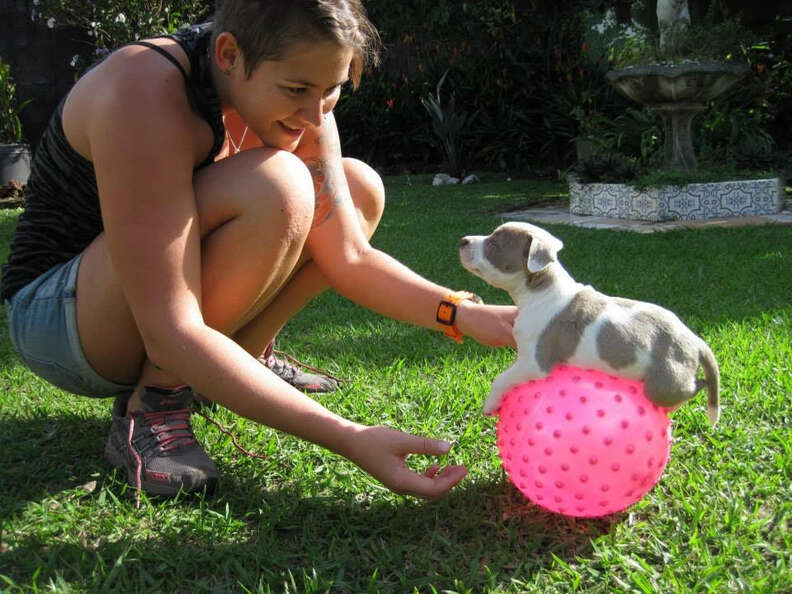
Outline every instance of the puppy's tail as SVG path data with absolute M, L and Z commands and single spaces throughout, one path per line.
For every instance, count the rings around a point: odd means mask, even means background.
M 708 345 L 702 341 L 699 353 L 699 362 L 704 371 L 705 380 L 697 380 L 697 390 L 706 387 L 708 395 L 708 414 L 712 427 L 716 425 L 720 417 L 720 404 L 719 399 L 720 377 L 719 367 L 714 355 Z

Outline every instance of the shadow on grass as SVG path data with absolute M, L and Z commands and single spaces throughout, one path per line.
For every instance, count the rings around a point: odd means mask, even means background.
M 295 578 L 298 591 L 381 592 L 422 591 L 430 584 L 439 591 L 466 586 L 474 591 L 509 586 L 512 578 L 527 580 L 561 560 L 568 561 L 591 552 L 591 540 L 611 531 L 621 517 L 575 521 L 543 512 L 523 500 L 510 485 L 499 482 L 467 482 L 440 501 L 357 499 L 352 494 L 323 498 L 307 498 L 288 486 L 263 492 L 260 482 L 236 477 L 233 484 L 226 482 L 223 494 L 213 499 L 169 501 L 139 511 L 98 509 L 99 514 L 124 518 L 124 533 L 119 525 L 107 527 L 114 537 L 77 531 L 49 538 L 27 537 L 0 552 L 0 566 L 11 568 L 7 575 L 19 585 L 29 587 L 33 578 L 40 585 L 59 580 L 90 591 L 239 591 L 240 584 L 254 591 L 264 583 L 279 592 Z M 152 529 L 150 524 L 170 510 L 191 522 L 173 521 Z M 118 483 L 104 486 L 116 489 Z
M 457 588 L 460 583 L 477 590 L 509 584 L 511 576 L 524 580 L 554 564 L 553 556 L 566 561 L 589 552 L 592 539 L 609 532 L 622 517 L 576 521 L 550 514 L 528 503 L 504 477 L 479 481 L 468 478 L 443 499 L 433 502 L 348 492 L 339 486 L 329 497 L 310 497 L 288 483 L 270 487 L 258 471 L 245 472 L 219 461 L 222 477 L 217 496 L 152 501 L 136 512 L 132 492 L 102 458 L 102 449 L 109 425 L 109 420 L 73 416 L 0 419 L 0 447 L 4 458 L 0 474 L 0 526 L 10 526 L 10 517 L 24 512 L 33 523 L 20 541 L 0 530 L 0 569 L 23 589 L 63 580 L 72 586 L 93 591 L 177 590 L 192 591 L 238 591 L 240 583 L 253 590 L 262 582 L 279 590 L 295 575 L 300 591 L 326 591 L 322 584 L 336 591 L 414 591 L 430 584 L 439 590 Z M 30 472 L 32 455 L 36 457 L 35 472 Z
M 292 339 L 287 336 L 279 340 L 276 347 L 288 353 L 302 353 L 306 356 L 330 363 L 360 365 L 366 368 L 379 369 L 388 368 L 398 361 L 408 365 L 430 365 L 445 360 L 463 360 L 471 357 L 475 358 L 491 354 L 489 348 L 480 345 L 468 337 L 462 347 L 439 333 L 401 323 L 391 332 L 374 332 L 354 335 L 334 336 L 323 336 L 321 341 L 310 343 L 300 339 Z M 339 368 L 338 373 L 343 376 L 344 370 Z
M 29 418 L 0 418 L 0 449 L 3 463 L 0 467 L 0 518 L 7 518 L 30 502 L 39 502 L 49 495 L 80 486 L 107 472 L 108 468 L 101 455 L 110 425 L 109 404 L 107 421 L 77 416 L 44 416 Z

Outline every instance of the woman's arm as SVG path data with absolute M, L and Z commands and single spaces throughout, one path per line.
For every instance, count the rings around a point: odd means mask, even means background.
M 445 328 L 436 321 L 437 305 L 449 295 L 450 290 L 425 279 L 388 255 L 371 247 L 361 231 L 343 170 L 339 137 L 333 114 L 328 112 L 320 129 L 307 129 L 300 145 L 295 153 L 306 163 L 314 180 L 316 199 L 314 222 L 306 244 L 312 258 L 335 290 L 352 300 L 391 318 L 409 322 L 428 328 L 440 330 Z M 517 308 L 509 306 L 487 306 L 464 301 L 458 306 L 457 325 L 461 332 L 474 338 L 481 343 L 493 346 L 514 345 L 512 330 Z

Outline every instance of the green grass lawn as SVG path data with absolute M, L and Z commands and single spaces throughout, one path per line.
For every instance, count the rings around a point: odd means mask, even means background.
M 453 441 L 449 462 L 466 464 L 470 475 L 444 499 L 431 503 L 392 494 L 351 464 L 329 452 L 219 410 L 214 416 L 236 432 L 244 446 L 269 457 L 261 461 L 240 455 L 228 438 L 196 416 L 196 432 L 223 472 L 218 494 L 207 499 L 144 500 L 138 511 L 130 488 L 100 457 L 110 424 L 110 401 L 75 397 L 53 388 L 24 369 L 10 349 L 4 315 L 0 323 L 0 591 L 117 592 L 645 592 L 792 592 L 792 228 L 781 226 L 677 231 L 648 235 L 557 226 L 549 229 L 566 243 L 560 259 L 576 279 L 611 294 L 656 302 L 674 311 L 710 344 L 721 365 L 723 418 L 715 431 L 709 428 L 703 394 L 675 413 L 672 457 L 659 483 L 644 499 L 624 513 L 598 520 L 573 520 L 543 512 L 522 498 L 500 468 L 494 437 L 495 421 L 479 414 L 491 379 L 512 362 L 510 350 L 491 350 L 468 340 L 460 346 L 436 333 L 387 320 L 327 292 L 285 328 L 278 347 L 352 381 L 336 393 L 319 397 L 328 408 L 358 421 L 395 427 Z M 489 233 L 499 222 L 497 214 L 520 204 L 557 198 L 565 189 L 559 184 L 519 181 L 433 188 L 424 179 L 389 178 L 387 212 L 373 243 L 419 272 L 452 288 L 473 290 L 490 302 L 506 303 L 509 297 L 467 274 L 458 263 L 457 244 L 461 235 Z M 18 211 L 0 211 L 0 261 L 4 261 Z

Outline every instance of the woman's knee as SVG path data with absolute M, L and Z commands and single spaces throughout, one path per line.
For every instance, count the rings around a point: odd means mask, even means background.
M 261 160 L 251 176 L 252 188 L 247 203 L 249 208 L 262 219 L 273 217 L 280 222 L 287 234 L 304 238 L 310 229 L 314 208 L 314 188 L 310 173 L 304 163 L 291 153 L 284 151 L 274 151 Z
M 291 237 L 304 237 L 309 230 L 313 212 L 313 185 L 309 171 L 301 160 L 289 152 L 262 148 L 249 150 L 214 164 L 196 178 L 196 190 L 202 236 L 206 236 L 217 228 L 234 219 L 243 218 L 253 224 L 270 230 L 274 227 L 280 227 Z
M 374 169 L 364 162 L 353 158 L 343 158 L 344 168 L 351 194 L 357 210 L 362 218 L 361 222 L 367 226 L 369 235 L 373 234 L 383 214 L 385 205 L 385 191 L 383 182 L 380 176 Z
M 209 177 L 196 181 L 202 236 L 202 255 L 203 313 L 207 323 L 226 334 L 232 334 L 251 319 L 282 287 L 298 265 L 312 221 L 314 197 L 313 183 L 307 168 L 298 158 L 287 152 L 264 149 L 251 149 L 224 160 L 230 162 L 226 168 L 217 170 L 222 185 L 214 185 L 215 180 Z M 225 163 L 221 161 L 211 167 Z

